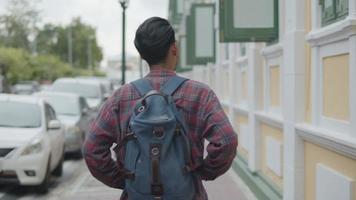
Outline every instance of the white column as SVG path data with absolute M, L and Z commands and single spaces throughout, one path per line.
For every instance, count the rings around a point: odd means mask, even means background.
M 217 55 L 216 57 L 217 59 L 215 71 L 214 74 L 215 72 L 214 78 L 215 76 L 215 91 L 214 91 L 221 101 L 221 85 L 222 85 L 221 80 L 221 71 L 220 69 L 222 68 L 221 53 L 221 49 L 222 49 L 221 45 L 218 44 L 217 47 Z
M 316 29 L 320 28 L 321 24 L 321 6 L 319 5 L 319 1 L 317 0 L 311 0 L 311 8 L 312 14 L 311 12 L 312 22 L 312 30 L 316 30 Z
M 354 18 L 356 18 L 356 0 L 349 0 L 349 17 Z
M 356 102 L 356 86 L 355 88 L 356 82 L 356 36 L 352 36 L 350 39 L 350 62 L 349 69 L 350 71 L 349 76 L 350 84 L 349 82 L 350 87 L 349 91 L 350 97 L 350 119 L 351 127 L 350 132 L 352 135 L 352 137 L 356 138 L 356 133 L 353 131 L 351 130 L 356 130 L 356 103 L 353 102 Z
M 249 111 L 248 118 L 249 150 L 248 148 L 249 153 L 248 164 L 249 169 L 253 172 L 257 172 L 259 168 L 260 154 L 259 155 L 260 149 L 260 132 L 258 129 L 258 122 L 255 116 L 255 112 L 259 109 L 259 101 L 262 97 L 261 92 L 264 88 L 260 88 L 260 83 L 262 80 L 260 79 L 261 75 L 260 76 L 263 59 L 260 52 L 263 47 L 263 45 L 259 43 L 251 43 L 247 45 L 248 66 L 247 70 L 248 76 L 248 109 Z
M 229 92 L 228 90 L 229 96 L 229 100 L 228 98 L 229 104 L 229 115 L 230 119 L 233 120 L 235 116 L 234 117 L 233 103 L 235 96 L 236 80 L 234 72 L 236 65 L 235 67 L 236 61 L 236 44 L 234 43 L 230 43 L 229 46 L 229 86 Z M 231 120 L 231 122 L 232 124 L 233 122 Z
M 282 101 L 284 122 L 283 126 L 284 140 L 284 153 L 283 178 L 284 191 L 283 198 L 286 200 L 300 200 L 304 199 L 304 148 L 302 139 L 296 134 L 295 124 L 304 121 L 305 109 L 305 84 L 306 80 L 305 69 L 306 62 L 305 55 L 305 37 L 304 18 L 306 15 L 304 1 L 298 0 L 289 0 L 285 2 L 285 7 L 281 8 L 286 10 L 285 14 L 286 24 L 284 42 L 284 57 L 282 75 Z

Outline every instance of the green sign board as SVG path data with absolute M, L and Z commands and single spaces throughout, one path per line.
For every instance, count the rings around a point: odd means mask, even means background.
M 278 39 L 278 30 L 279 23 L 278 10 L 278 0 L 219 0 L 220 34 L 220 42 L 270 42 Z
M 173 24 L 179 24 L 182 18 L 184 11 L 185 0 L 170 0 L 169 3 L 169 21 Z
M 187 33 L 187 65 L 204 65 L 210 62 L 215 62 L 216 54 L 216 42 L 214 22 L 215 4 L 192 4 L 190 16 L 187 17 L 186 25 Z

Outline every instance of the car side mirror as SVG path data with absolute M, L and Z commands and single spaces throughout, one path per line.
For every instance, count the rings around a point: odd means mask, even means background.
M 57 130 L 61 128 L 61 122 L 57 120 L 51 120 L 48 124 L 48 129 L 51 130 Z
M 82 115 L 87 115 L 89 113 L 89 109 L 87 108 L 83 108 L 82 113 Z

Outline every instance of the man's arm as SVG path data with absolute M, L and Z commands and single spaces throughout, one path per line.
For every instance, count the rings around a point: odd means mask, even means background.
M 207 147 L 208 156 L 204 160 L 203 165 L 200 169 L 200 175 L 203 180 L 213 180 L 227 171 L 231 167 L 232 162 L 236 155 L 237 141 L 237 135 L 234 131 L 229 121 L 229 120 L 221 106 L 219 101 L 213 91 L 210 91 L 202 112 L 203 114 L 204 125 L 203 130 L 203 137 L 210 142 Z
M 112 160 L 111 155 L 110 149 L 113 143 L 116 142 L 116 138 L 119 134 L 119 121 L 117 118 L 117 114 L 114 109 L 116 107 L 114 102 L 114 98 L 112 97 L 107 100 L 100 110 L 98 117 L 95 119 L 91 125 L 88 136 L 87 136 L 83 146 L 83 155 L 87 165 L 89 169 L 93 176 L 103 183 L 111 187 L 116 188 L 123 188 L 124 184 L 124 180 L 123 176 L 120 172 L 118 164 Z

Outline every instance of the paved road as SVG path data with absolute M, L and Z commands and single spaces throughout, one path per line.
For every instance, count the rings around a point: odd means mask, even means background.
M 96 200 L 100 199 L 111 200 L 118 200 L 121 193 L 119 190 L 109 188 L 97 181 L 91 176 L 84 163 L 83 160 L 67 160 L 64 165 L 64 173 L 62 177 L 58 178 L 52 178 L 52 183 L 48 194 L 44 195 L 37 194 L 31 187 L 14 187 L 0 186 L 0 200 Z M 248 189 L 234 173 L 230 171 L 227 174 L 213 182 L 205 183 L 209 195 L 209 199 L 214 200 L 255 200 L 255 199 Z

